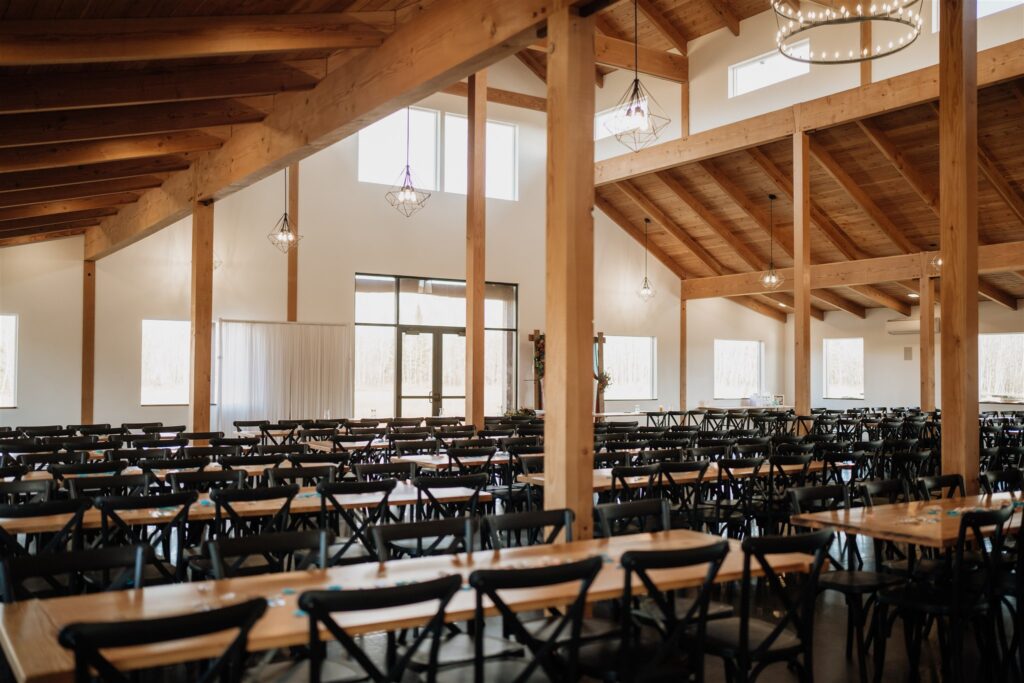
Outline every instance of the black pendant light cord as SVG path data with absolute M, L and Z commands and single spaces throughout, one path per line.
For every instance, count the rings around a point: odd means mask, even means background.
M 638 0 L 634 0 L 634 79 L 638 81 Z
M 769 195 L 770 203 L 770 269 L 774 269 L 773 249 L 774 245 L 774 240 L 773 236 L 774 230 L 774 224 L 773 209 L 775 197 L 774 195 Z
M 411 127 L 411 108 L 407 107 L 407 125 L 406 152 L 406 171 L 408 175 L 409 170 Z
M 645 266 L 645 281 L 648 276 L 648 231 L 650 222 L 650 218 L 645 218 L 644 246 Z

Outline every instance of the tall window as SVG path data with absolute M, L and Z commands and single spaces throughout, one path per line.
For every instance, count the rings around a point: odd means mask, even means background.
M 189 401 L 190 376 L 191 321 L 143 319 L 142 324 L 141 384 L 141 405 L 187 405 Z M 217 328 L 214 322 L 211 349 L 211 403 L 215 401 L 218 387 L 217 340 Z
M 762 393 L 763 379 L 763 360 L 764 344 L 760 341 L 714 339 L 714 399 L 743 399 Z
M 358 133 L 358 181 L 394 186 L 398 182 L 406 163 L 406 143 L 407 109 L 402 109 L 370 125 Z M 434 191 L 439 189 L 438 168 L 439 111 L 416 108 L 408 108 L 411 143 L 409 157 L 414 182 L 419 189 Z
M 651 400 L 657 398 L 656 383 L 656 337 L 622 336 L 606 336 L 604 347 L 604 363 L 605 371 L 610 376 L 611 384 L 606 388 L 605 395 L 606 400 Z
M 17 343 L 18 339 L 17 330 L 17 315 L 0 315 L 0 408 L 16 408 L 17 372 Z
M 809 73 L 810 65 L 806 63 L 795 61 L 784 56 L 776 50 L 774 50 L 729 67 L 729 98 L 735 97 Z M 803 40 L 793 44 L 793 54 L 806 58 L 810 53 L 810 40 Z
M 354 412 L 357 417 L 391 417 L 398 411 L 407 416 L 424 416 L 431 408 L 429 401 L 419 397 L 437 392 L 441 398 L 441 412 L 446 415 L 463 415 L 465 406 L 463 396 L 465 383 L 465 349 L 464 334 L 466 322 L 465 282 L 456 280 L 357 274 L 355 284 Z M 500 415 L 516 406 L 517 330 L 517 285 L 485 283 L 484 400 L 486 415 Z M 403 396 L 397 396 L 400 385 Z
M 1024 402 L 1024 334 L 981 334 L 979 338 L 979 400 L 988 403 L 1015 403 Z
M 1024 5 L 1024 0 L 977 0 L 977 18 L 980 19 L 986 16 L 992 15 L 1017 6 Z M 938 32 L 940 27 L 940 0 L 932 0 L 932 29 L 933 33 Z
M 823 396 L 827 399 L 864 399 L 864 338 L 835 338 L 823 340 Z
M 512 124 L 490 121 L 486 123 L 486 197 L 514 201 L 518 200 L 518 149 L 517 145 L 518 127 Z M 444 128 L 444 192 L 463 194 L 467 193 L 468 125 L 467 117 L 446 112 Z

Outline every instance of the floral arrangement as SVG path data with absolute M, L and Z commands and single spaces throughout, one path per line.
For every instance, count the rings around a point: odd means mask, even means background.
M 612 378 L 608 372 L 603 372 L 595 376 L 598 386 L 598 391 L 603 392 L 608 386 L 612 384 Z
M 540 334 L 536 339 L 534 343 L 534 362 L 535 378 L 538 382 L 543 379 L 545 374 L 545 334 Z

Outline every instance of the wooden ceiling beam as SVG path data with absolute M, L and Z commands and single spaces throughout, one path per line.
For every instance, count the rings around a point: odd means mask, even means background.
M 187 170 L 191 162 L 182 157 L 173 155 L 164 157 L 83 165 L 72 167 L 15 173 L 0 173 L 0 193 L 12 192 L 108 181 L 136 177 L 151 176 Z M 0 194 L 0 199 L 4 198 L 4 194 Z
M 799 125 L 799 130 L 812 131 L 835 126 L 890 111 L 927 103 L 938 98 L 938 69 L 936 65 L 756 116 L 710 130 L 657 144 L 635 153 L 626 154 L 599 161 L 595 166 L 595 181 L 597 185 L 607 184 L 725 154 L 789 138 Z M 978 52 L 978 85 L 984 87 L 1024 75 L 1024 38 Z
M 151 191 L 86 236 L 85 258 L 93 261 L 149 235 L 190 214 L 193 199 L 220 199 L 352 134 L 382 118 L 527 47 L 536 37 L 556 3 L 552 0 L 474 0 L 436 0 L 415 14 L 415 20 L 400 24 L 379 48 L 367 50 L 341 68 L 329 72 L 312 91 L 275 94 L 273 108 L 264 121 L 252 125 L 232 127 L 223 147 L 197 156 L 192 173 L 173 176 L 157 192 Z
M 688 82 L 688 58 L 683 55 L 640 47 L 637 70 L 648 75 L 679 83 Z M 595 61 L 600 64 L 621 69 L 633 70 L 636 62 L 634 58 L 634 45 L 632 41 L 622 40 L 595 33 Z M 547 40 L 540 40 L 530 45 L 532 51 L 547 52 Z
M 115 194 L 157 188 L 164 182 L 165 178 L 160 176 L 140 176 L 138 177 L 76 184 L 72 185 L 0 193 L 0 207 L 4 208 Z
M 769 236 L 773 232 L 767 215 L 749 199 L 743 190 L 736 185 L 719 167 L 709 161 L 703 161 L 698 164 L 704 172 L 712 179 L 715 185 L 761 229 Z M 792 231 L 776 225 L 773 237 L 776 245 L 791 258 L 793 255 L 793 240 Z
M 847 298 L 832 290 L 826 289 L 813 289 L 811 293 L 812 297 L 820 301 L 831 305 L 862 319 L 866 318 L 866 311 L 865 307 Z
M 195 100 L 247 97 L 310 89 L 325 75 L 325 60 L 304 60 L 291 62 L 262 62 L 235 64 L 217 64 L 200 67 L 169 69 L 165 66 L 151 70 L 35 73 L 23 76 L 0 76 L 0 91 L 5 95 L 0 101 L 0 114 L 22 113 L 71 109 L 149 104 Z
M 1018 306 L 1016 297 L 1002 289 L 986 281 L 979 280 L 979 293 L 986 298 L 1011 310 L 1017 310 Z
M 18 66 L 196 58 L 267 53 L 378 47 L 396 22 L 395 12 L 380 12 L 348 12 L 329 14 L 285 14 L 261 16 L 252 15 L 139 18 L 6 21 L 0 23 L 0 66 Z
M 690 39 L 676 24 L 667 18 L 663 12 L 659 10 L 652 0 L 638 0 L 638 6 L 640 11 L 665 39 L 682 55 L 687 55 L 687 46 Z
M 919 251 L 918 247 L 914 245 L 870 197 L 867 192 L 856 183 L 842 167 L 821 144 L 812 137 L 810 142 L 811 154 L 819 164 L 840 186 L 848 195 L 889 238 L 903 253 L 913 253 Z
M 534 51 L 528 50 L 524 50 L 516 53 L 515 57 L 542 82 L 546 82 L 547 78 L 546 66 L 541 59 Z
M 208 100 L 188 102 L 77 110 L 71 116 L 66 112 L 49 112 L 5 115 L 0 130 L 0 148 L 39 145 L 108 138 L 146 135 L 220 126 L 260 122 L 267 115 L 261 110 L 241 101 L 229 100 Z
M 199 130 L 126 137 L 18 147 L 0 148 L 0 168 L 7 172 L 19 172 L 123 160 L 145 158 L 210 150 L 219 148 L 223 141 L 219 138 Z
M 0 221 L 0 233 L 7 231 L 66 224 L 67 223 L 76 223 L 75 227 L 83 227 L 77 223 L 86 222 L 97 223 L 99 219 L 116 214 L 119 209 L 113 208 L 100 208 L 29 218 Z
M 896 169 L 918 195 L 937 215 L 938 211 L 938 188 L 922 174 L 907 160 L 905 156 L 880 128 L 876 122 L 870 119 L 862 119 L 857 121 L 858 126 L 881 153 Z
M 999 169 L 989 152 L 979 144 L 978 149 L 978 170 L 992 186 L 1020 222 L 1024 225 L 1024 199 L 1011 185 L 1004 174 Z
M 0 248 L 18 246 L 59 239 L 67 238 L 85 234 L 86 227 L 77 228 L 54 231 L 44 231 L 26 235 L 4 238 L 0 238 Z M 94 227 L 99 223 L 93 222 L 89 227 Z
M 849 288 L 874 301 L 884 307 L 893 310 L 908 318 L 911 314 L 911 304 L 885 292 L 869 285 L 857 285 Z
M 545 97 L 534 96 L 512 91 L 488 87 L 487 92 L 487 98 L 489 102 L 542 112 L 546 112 L 547 102 Z M 464 82 L 459 82 L 443 88 L 440 92 L 463 97 L 468 97 L 468 84 Z
M 729 30 L 735 36 L 740 36 L 740 20 L 729 0 L 705 0 L 709 6 L 719 18 L 723 26 Z
M 113 207 L 129 204 L 138 200 L 140 195 L 130 192 L 119 193 L 79 199 L 75 199 L 5 208 L 0 208 L 0 222 L 24 218 L 29 218 L 62 214 L 86 210 Z

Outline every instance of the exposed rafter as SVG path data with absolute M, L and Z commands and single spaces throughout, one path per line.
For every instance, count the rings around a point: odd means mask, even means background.
M 8 237 L 0 237 L 0 248 L 18 246 L 40 242 L 72 237 L 84 234 L 86 227 L 81 227 L 54 231 L 44 231 L 20 236 Z M 97 223 L 93 223 L 87 227 L 92 227 Z
M 546 66 L 540 56 L 534 51 L 528 50 L 524 50 L 519 52 L 515 55 L 518 60 L 539 79 L 543 82 L 546 82 L 547 78 Z
M 130 192 L 118 193 L 93 197 L 4 208 L 0 208 L 0 222 L 18 219 L 58 215 L 87 210 L 114 207 L 135 202 L 140 195 Z
M 710 7 L 720 19 L 724 27 L 728 28 L 731 33 L 735 36 L 740 36 L 740 20 L 733 8 L 729 0 L 705 0 Z
M 676 82 L 686 82 L 688 78 L 688 63 L 687 56 L 641 47 L 636 50 L 639 54 L 638 72 Z M 600 64 L 617 68 L 633 70 L 637 61 L 634 55 L 634 45 L 632 41 L 621 40 L 595 33 L 595 60 Z M 532 51 L 546 52 L 547 44 L 545 40 L 540 40 L 529 46 Z
M 6 232 L 11 230 L 15 230 L 65 224 L 71 222 L 77 223 L 88 220 L 95 224 L 98 219 L 117 214 L 117 208 L 98 208 L 57 214 L 40 216 L 29 218 L 21 218 L 9 220 L 0 220 L 0 231 Z M 82 227 L 80 224 L 73 227 Z
M 211 150 L 221 146 L 221 139 L 201 131 L 184 131 L 178 132 L 105 139 L 20 147 L 0 148 L 0 168 L 5 172 L 16 172 L 81 165 L 85 164 L 144 158 Z
M 547 98 L 534 96 L 512 91 L 488 87 L 487 92 L 487 98 L 489 102 L 542 112 L 546 111 Z M 468 97 L 468 83 L 460 82 L 444 88 L 441 92 L 462 97 Z
M 99 196 L 156 188 L 162 184 L 164 178 L 159 176 L 137 176 L 139 177 L 100 181 L 48 188 L 34 189 L 0 193 L 0 207 L 13 207 L 65 200 Z
M 638 0 L 638 7 L 643 14 L 655 27 L 662 36 L 682 55 L 687 55 L 687 48 L 688 42 L 691 38 L 687 37 L 680 28 L 665 16 L 654 4 L 652 0 Z
M 181 156 L 173 155 L 159 158 L 109 162 L 62 168 L 14 173 L 0 173 L 0 193 L 41 188 L 45 188 L 142 176 L 151 176 L 189 169 L 189 161 Z

